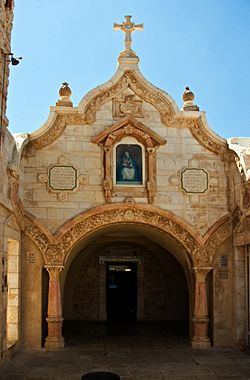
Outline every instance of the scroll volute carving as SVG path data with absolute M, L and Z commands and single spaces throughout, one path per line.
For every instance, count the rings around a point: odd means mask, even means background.
M 129 115 L 128 115 L 115 124 L 107 130 L 97 135 L 92 141 L 93 142 L 102 146 L 104 153 L 104 170 L 103 189 L 106 203 L 111 203 L 114 184 L 112 165 L 113 146 L 124 138 L 129 136 L 134 138 L 145 147 L 145 169 L 146 187 L 148 195 L 148 203 L 154 203 L 154 201 L 156 190 L 156 148 L 166 143 L 166 140 L 162 138 L 157 134 L 146 127 L 140 122 Z

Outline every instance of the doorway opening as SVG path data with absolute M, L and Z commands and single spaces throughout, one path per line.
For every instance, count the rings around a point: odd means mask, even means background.
M 148 235 L 145 227 L 141 229 L 134 226 L 118 226 L 113 228 L 109 227 L 106 233 L 100 232 L 100 238 L 96 240 L 96 234 L 76 251 L 63 278 L 63 335 L 66 339 L 67 344 L 75 339 L 87 339 L 92 337 L 127 336 L 177 336 L 186 342 L 191 331 L 190 327 L 192 315 L 192 282 L 185 257 L 175 245 L 169 250 L 164 242 L 158 243 L 158 236 L 154 236 L 152 229 Z
M 115 320 L 136 321 L 137 315 L 137 264 L 132 262 L 110 262 L 106 264 L 106 300 L 107 320 L 110 321 Z

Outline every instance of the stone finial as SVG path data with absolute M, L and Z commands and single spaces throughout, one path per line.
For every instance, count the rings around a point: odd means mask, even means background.
M 70 97 L 72 93 L 72 92 L 67 82 L 63 82 L 61 87 L 59 90 L 60 99 L 56 102 L 56 106 L 60 106 L 71 107 L 73 106 L 72 100 L 71 102 Z
M 194 93 L 188 88 L 190 87 L 186 87 L 182 97 L 184 102 L 183 106 L 183 110 L 186 111 L 199 111 L 199 107 L 198 106 L 194 104 Z

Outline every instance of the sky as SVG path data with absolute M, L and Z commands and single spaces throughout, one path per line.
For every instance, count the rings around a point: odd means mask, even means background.
M 72 99 L 74 106 L 78 105 L 83 96 L 91 89 L 107 81 L 116 72 L 118 55 L 124 48 L 124 34 L 120 31 L 113 31 L 113 23 L 123 23 L 125 15 L 133 15 L 132 20 L 136 23 L 144 23 L 144 31 L 134 32 L 132 48 L 140 58 L 140 71 L 151 83 L 167 92 L 176 102 L 179 108 L 183 106 L 182 95 L 187 85 L 195 93 L 195 102 L 206 115 L 210 128 L 224 138 L 235 136 L 250 136 L 250 0 L 105 0 L 15 0 L 15 12 L 12 36 L 12 51 L 16 57 L 22 55 L 23 59 L 18 66 L 10 66 L 10 77 L 7 115 L 9 119 L 9 128 L 12 133 L 30 133 L 41 127 L 48 117 L 50 106 L 54 106 L 59 97 L 58 92 L 62 82 L 68 82 L 72 91 Z

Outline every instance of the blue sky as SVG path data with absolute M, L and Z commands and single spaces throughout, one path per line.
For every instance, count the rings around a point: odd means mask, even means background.
M 17 56 L 24 56 L 19 66 L 11 67 L 7 115 L 10 121 L 9 129 L 14 133 L 24 132 L 29 133 L 37 129 L 46 121 L 50 106 L 55 104 L 58 98 L 58 90 L 64 80 L 69 83 L 73 93 L 72 100 L 76 107 L 83 96 L 91 89 L 108 80 L 116 72 L 118 54 L 123 48 L 124 33 L 112 31 L 113 22 L 122 23 L 126 14 L 133 15 L 132 20 L 137 23 L 144 22 L 144 32 L 134 32 L 132 49 L 140 56 L 140 70 L 148 80 L 168 93 L 173 97 L 179 107 L 182 108 L 182 94 L 185 86 L 189 86 L 195 94 L 195 101 L 202 111 L 206 111 L 209 126 L 222 137 L 241 136 L 250 136 L 250 0 L 244 0 L 153 0 L 90 0 L 24 0 L 15 0 L 15 14 L 12 38 L 12 52 Z

